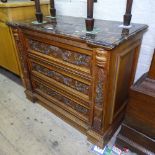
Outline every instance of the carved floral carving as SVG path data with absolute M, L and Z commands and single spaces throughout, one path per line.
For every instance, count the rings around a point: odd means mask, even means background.
M 104 79 L 104 73 L 103 69 L 100 69 L 99 67 L 98 72 L 98 80 L 96 88 L 96 100 L 95 98 L 96 104 L 101 106 L 102 105 L 104 101 L 103 93 L 104 89 L 103 91 Z
M 56 47 L 52 45 L 50 45 L 36 41 L 32 40 L 28 40 L 29 45 L 31 49 L 42 53 L 53 57 L 67 62 L 69 63 L 83 67 L 85 67 L 89 68 L 90 66 L 91 61 L 91 57 L 85 54 L 83 54 L 67 50 L 62 48 Z
M 106 76 L 107 70 L 106 66 L 107 68 L 107 64 L 109 60 L 109 56 L 106 50 L 105 52 L 103 49 L 98 49 L 97 52 L 96 59 L 98 68 L 97 71 L 98 69 L 97 75 L 97 79 L 96 94 L 96 104 L 101 105 L 103 104 L 104 100 L 103 93 L 104 83 Z
M 82 106 L 69 99 L 66 97 L 65 97 L 57 92 L 58 91 L 55 91 L 47 87 L 42 84 L 35 81 L 35 86 L 38 90 L 39 89 L 44 93 L 52 97 L 68 106 L 80 113 L 86 116 L 89 114 L 89 110 Z
M 108 67 L 109 63 L 109 54 L 108 52 L 103 50 L 104 49 L 97 49 L 96 54 L 96 95 L 95 100 L 94 115 L 93 128 L 96 130 L 101 130 L 103 126 L 103 108 L 106 96 L 105 92 L 106 93 L 107 91 L 105 90 L 106 88 Z
M 72 78 L 69 77 L 61 74 L 57 72 L 44 67 L 45 66 L 42 66 L 33 62 L 32 65 L 32 69 L 45 75 L 59 82 L 64 84 L 65 85 L 74 89 L 87 95 L 89 94 L 89 86 Z
M 29 76 L 27 68 L 27 65 L 25 61 L 26 57 L 25 59 L 26 55 L 24 53 L 23 47 L 21 42 L 19 36 L 17 29 L 14 29 L 13 32 L 13 37 L 14 35 L 15 42 L 17 49 L 18 54 L 21 67 L 22 71 L 22 75 L 21 76 L 24 87 L 25 87 L 29 90 L 32 90 L 32 88 L 31 84 L 29 80 Z M 22 77 L 24 74 L 24 78 Z

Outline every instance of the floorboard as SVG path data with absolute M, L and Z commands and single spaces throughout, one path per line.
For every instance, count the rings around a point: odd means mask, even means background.
M 31 103 L 30 101 L 26 99 L 24 92 L 24 88 L 22 87 L 20 79 L 16 76 L 0 68 L 0 155 L 91 155 L 95 154 L 91 151 L 92 144 L 87 141 L 86 137 L 74 128 L 69 125 L 60 119 L 40 105 Z

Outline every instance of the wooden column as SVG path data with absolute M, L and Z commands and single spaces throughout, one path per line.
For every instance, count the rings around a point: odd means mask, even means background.
M 86 30 L 89 31 L 93 31 L 94 25 L 93 12 L 94 4 L 94 0 L 87 0 L 87 17 L 85 21 L 86 25 Z
M 94 110 L 93 127 L 96 131 L 100 131 L 104 128 L 103 124 L 104 126 L 103 114 L 104 116 L 104 107 L 106 102 L 107 94 L 106 96 L 107 88 L 107 78 L 109 70 L 109 65 L 110 57 L 109 52 L 98 48 L 96 52 L 96 75 L 96 82 L 95 86 L 96 86 L 95 90 L 96 90 L 95 94 L 95 98 L 94 103 L 95 101 Z
M 50 13 L 52 17 L 55 17 L 56 15 L 55 3 L 54 0 L 50 0 Z
M 126 11 L 126 12 L 124 16 L 124 23 L 122 23 L 126 26 L 129 26 L 131 21 L 132 16 L 131 12 L 132 8 L 133 0 L 127 0 Z
M 22 74 L 24 77 L 23 79 L 22 77 L 23 84 L 26 89 L 25 91 L 27 98 L 33 102 L 37 101 L 36 100 L 35 95 L 34 97 L 33 92 L 32 83 L 30 81 L 30 77 L 28 64 L 27 60 L 28 54 L 27 56 L 26 48 L 23 48 L 23 43 L 26 43 L 25 38 L 24 40 L 23 35 L 21 31 L 22 30 L 14 29 L 13 32 L 14 32 L 13 34 L 17 48 L 17 50 L 19 57 L 22 73 Z
M 40 4 L 40 0 L 35 0 L 35 4 L 36 12 L 36 18 L 38 22 L 38 23 L 42 23 L 43 21 L 43 15 L 41 11 Z

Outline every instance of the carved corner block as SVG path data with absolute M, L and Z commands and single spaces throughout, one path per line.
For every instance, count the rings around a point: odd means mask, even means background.
M 103 125 L 104 117 L 103 119 L 104 113 L 104 104 L 106 101 L 107 78 L 107 75 L 109 68 L 110 55 L 109 52 L 102 49 L 97 49 L 96 52 L 96 63 L 95 80 L 95 87 L 96 85 L 95 92 L 95 98 L 94 103 L 95 101 L 94 110 L 93 125 L 93 129 L 98 130 L 96 131 L 101 131 L 103 129 Z
M 110 56 L 109 58 L 109 52 L 104 50 L 105 49 L 97 49 L 96 54 L 96 63 L 98 67 L 105 68 L 107 67 L 109 60 Z

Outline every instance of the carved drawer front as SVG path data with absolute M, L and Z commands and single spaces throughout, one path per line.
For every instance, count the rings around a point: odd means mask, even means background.
M 62 65 L 67 68 L 71 68 L 78 71 L 83 72 L 89 75 L 91 74 L 92 62 L 92 51 L 89 51 L 85 49 L 81 49 L 76 47 L 64 46 L 63 44 L 58 43 L 54 43 L 50 42 L 50 44 L 41 42 L 35 40 L 29 39 L 27 39 L 28 46 L 28 50 L 32 55 L 44 58 L 47 60 L 47 59 L 54 63 Z
M 31 61 L 32 72 L 36 73 L 37 72 L 50 78 L 68 87 L 72 88 L 72 89 L 84 94 L 87 96 L 89 95 L 90 89 L 90 83 L 89 85 L 76 79 L 72 77 L 69 77 L 66 73 L 66 75 L 63 74 L 57 70 L 53 69 L 55 68 L 51 69 L 51 68 L 47 66 L 42 64 L 38 64 L 37 62 Z
M 71 113 L 76 116 L 82 120 L 86 122 L 88 121 L 89 113 L 89 107 L 85 106 L 81 104 L 80 103 L 80 99 L 79 102 L 78 102 L 66 96 L 63 92 L 59 92 L 54 89 L 39 79 L 35 78 L 33 78 L 32 82 L 34 91 L 38 94 L 42 96 L 53 103 Z

